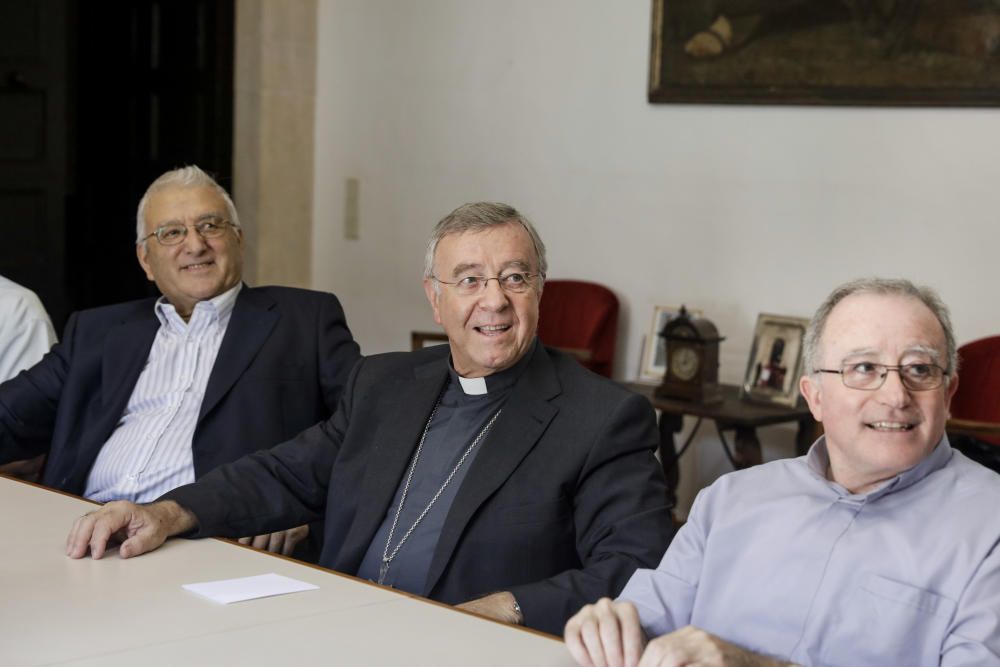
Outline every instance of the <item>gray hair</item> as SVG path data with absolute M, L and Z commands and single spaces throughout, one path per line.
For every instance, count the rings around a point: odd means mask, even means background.
M 539 278 L 539 287 L 542 286 L 547 269 L 546 252 L 545 246 L 531 222 L 512 207 L 503 203 L 477 202 L 465 204 L 457 208 L 436 224 L 426 249 L 424 273 L 424 278 L 433 278 L 433 263 L 437 246 L 441 239 L 448 235 L 479 231 L 505 224 L 520 224 L 528 234 L 534 247 Z
M 217 192 L 225 202 L 228 218 L 235 228 L 240 228 L 239 218 L 234 204 L 228 192 L 223 188 L 209 175 L 197 166 L 191 165 L 166 172 L 153 181 L 144 194 L 139 203 L 136 216 L 136 245 L 144 243 L 143 238 L 147 235 L 145 229 L 145 216 L 149 198 L 153 193 L 175 187 L 181 188 L 190 187 L 208 187 Z
M 928 307 L 938 320 L 945 335 L 947 351 L 947 372 L 952 376 L 958 369 L 957 345 L 947 307 L 934 290 L 924 286 L 917 286 L 908 280 L 900 279 L 867 278 L 852 281 L 837 287 L 818 308 L 807 328 L 803 344 L 805 371 L 807 375 L 816 373 L 819 361 L 821 340 L 828 317 L 838 303 L 853 294 L 869 294 L 913 297 Z

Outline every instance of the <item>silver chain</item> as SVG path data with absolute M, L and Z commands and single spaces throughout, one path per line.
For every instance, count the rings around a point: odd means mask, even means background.
M 439 398 L 425 426 L 407 476 L 398 506 L 388 534 L 380 568 L 378 583 L 383 584 L 390 564 L 412 533 L 422 521 L 457 473 L 467 458 L 488 432 L 502 411 L 502 408 L 496 412 L 461 456 L 441 486 L 423 510 L 390 553 L 390 545 L 409 491 L 412 478 L 431 424 L 441 404 L 441 399 Z

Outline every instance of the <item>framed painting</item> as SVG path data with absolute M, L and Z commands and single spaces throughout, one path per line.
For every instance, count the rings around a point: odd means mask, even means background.
M 652 0 L 652 31 L 648 99 L 655 103 L 732 103 L 857 105 L 992 106 L 1000 105 L 1000 4 L 995 0 Z

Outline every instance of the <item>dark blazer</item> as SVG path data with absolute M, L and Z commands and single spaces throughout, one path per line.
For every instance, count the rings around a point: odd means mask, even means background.
M 347 378 L 360 353 L 346 325 L 340 302 L 332 294 L 282 287 L 242 287 L 206 388 L 192 444 L 196 477 L 255 450 L 273 446 L 331 415 Z M 49 455 L 42 482 L 49 486 L 82 495 L 91 468 L 103 444 L 116 428 L 144 366 L 160 324 L 154 312 L 154 298 L 76 312 L 68 322 L 62 339 L 38 364 L 0 386 L 0 463 L 27 458 L 47 451 Z
M 468 472 L 451 507 L 432 561 L 424 594 L 447 603 L 459 603 L 494 591 L 509 590 L 516 596 L 528 626 L 559 634 L 568 618 L 584 604 L 619 592 L 636 567 L 656 566 L 673 533 L 662 472 L 652 453 L 659 442 L 652 408 L 646 400 L 582 368 L 574 359 L 538 345 Z M 196 484 L 181 487 L 165 495 L 193 511 L 199 521 L 198 535 L 253 535 L 312 520 L 325 511 L 325 540 L 319 564 L 354 575 L 389 506 L 436 400 L 447 379 L 448 347 L 439 346 L 412 353 L 393 353 L 366 358 L 355 367 L 335 416 L 286 443 L 215 470 Z

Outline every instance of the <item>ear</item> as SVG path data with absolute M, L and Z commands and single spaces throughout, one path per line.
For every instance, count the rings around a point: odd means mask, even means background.
M 145 273 L 148 280 L 152 282 L 155 282 L 151 267 L 148 261 L 148 249 L 146 242 L 136 245 L 136 254 L 139 263 Z
M 948 407 L 948 418 L 951 418 L 950 408 L 950 404 L 953 397 L 957 390 L 959 382 L 959 376 L 956 374 L 949 379 L 946 390 L 946 404 Z
M 430 278 L 425 278 L 423 282 L 424 291 L 433 311 L 435 321 L 438 325 L 442 325 L 442 320 L 440 314 L 440 310 L 439 303 L 440 295 L 435 288 L 434 280 Z
M 821 382 L 816 376 L 804 375 L 799 379 L 799 389 L 806 401 L 815 421 L 822 422 L 822 389 Z

